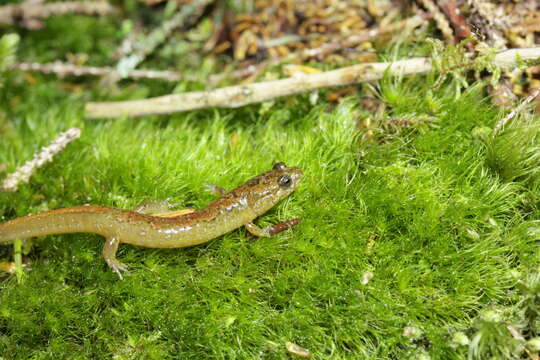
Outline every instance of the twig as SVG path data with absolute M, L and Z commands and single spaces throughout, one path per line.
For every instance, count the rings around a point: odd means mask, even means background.
M 540 89 L 537 89 L 537 90 L 527 97 L 506 116 L 497 123 L 493 130 L 492 135 L 492 136 L 496 136 L 499 131 L 514 117 L 520 112 L 524 109 L 524 107 L 532 101 L 539 95 L 540 95 Z
M 213 107 L 233 108 L 273 99 L 279 97 L 307 92 L 320 88 L 344 85 L 365 81 L 379 80 L 387 70 L 390 75 L 402 75 L 428 72 L 431 68 L 431 61 L 427 58 L 417 58 L 393 63 L 370 63 L 362 64 L 322 73 L 292 77 L 280 80 L 226 87 L 208 91 L 201 91 L 170 95 L 140 100 L 117 102 L 88 102 L 85 107 L 85 113 L 88 118 L 101 118 L 106 117 L 129 116 L 133 117 L 154 114 L 162 114 Z
M 251 65 L 243 69 L 236 70 L 228 74 L 226 73 L 214 74 L 209 77 L 209 83 L 214 85 L 219 82 L 228 77 L 235 78 L 244 78 L 255 74 L 262 71 L 267 68 L 275 66 L 286 62 L 293 61 L 298 58 L 304 59 L 314 57 L 321 57 L 348 47 L 353 47 L 359 44 L 376 38 L 385 34 L 397 31 L 403 31 L 408 28 L 414 28 L 420 26 L 426 19 L 420 15 L 416 15 L 407 19 L 390 24 L 384 27 L 374 27 L 360 32 L 345 39 L 331 41 L 314 48 L 305 49 L 295 53 L 291 53 L 286 56 L 279 58 L 271 58 L 261 62 L 256 65 Z
M 55 15 L 60 15 L 69 13 L 73 13 L 93 15 L 97 15 L 101 16 L 113 13 L 115 9 L 105 1 L 87 2 L 75 1 L 69 2 L 59 2 L 42 4 L 33 2 L 28 2 L 18 5 L 6 5 L 0 7 L 0 25 L 13 25 L 21 21 L 26 21 L 42 19 Z
M 4 180 L 0 186 L 0 190 L 7 191 L 16 191 L 19 184 L 28 182 L 31 176 L 36 170 L 52 160 L 53 156 L 60 152 L 72 141 L 76 139 L 80 136 L 81 130 L 78 128 L 72 128 L 62 133 L 48 146 L 43 147 L 41 151 L 35 155 L 31 161 L 26 162 L 23 166 L 18 168 L 14 173 L 8 175 Z
M 170 19 L 166 21 L 158 28 L 153 31 L 144 39 L 133 43 L 134 48 L 132 53 L 121 58 L 118 62 L 116 66 L 119 73 L 120 77 L 125 77 L 130 71 L 134 69 L 151 53 L 161 44 L 165 41 L 176 28 L 182 27 L 192 23 L 199 18 L 205 8 L 213 0 L 196 0 L 189 4 L 182 5 L 181 10 Z
M 361 64 L 336 70 L 272 81 L 255 83 L 247 85 L 226 87 L 208 91 L 201 91 L 169 95 L 139 100 L 116 102 L 90 102 L 85 104 L 85 113 L 87 118 L 98 118 L 128 116 L 135 117 L 154 114 L 164 114 L 213 107 L 233 108 L 286 96 L 308 92 L 321 88 L 339 86 L 381 79 L 385 73 L 391 76 L 400 76 L 427 73 L 433 69 L 430 58 L 421 57 L 393 62 L 373 63 Z M 540 56 L 540 47 L 533 48 L 523 48 L 504 51 L 497 54 L 494 59 L 494 63 L 501 67 L 508 67 L 515 66 L 518 61 L 537 60 Z
M 47 73 L 54 73 L 61 77 L 70 75 L 77 76 L 105 76 L 116 73 L 116 69 L 112 67 L 103 67 L 81 66 L 63 63 L 57 60 L 56 62 L 43 64 L 39 63 L 26 63 L 22 62 L 13 64 L 11 68 L 23 71 L 31 71 Z M 180 73 L 172 71 L 140 70 L 135 69 L 130 71 L 127 75 L 128 78 L 138 79 L 140 78 L 155 79 L 174 82 L 181 80 L 186 80 L 195 81 L 197 78 L 181 75 Z
M 325 55 L 329 53 L 337 51 L 347 47 L 352 47 L 364 42 L 371 40 L 383 34 L 399 31 L 403 32 L 405 29 L 419 27 L 425 20 L 421 15 L 416 15 L 404 20 L 389 24 L 383 27 L 377 27 L 364 30 L 341 41 L 335 41 L 324 44 L 317 48 L 303 50 L 300 54 L 305 58 Z
M 294 42 L 302 41 L 304 37 L 301 36 L 296 34 L 287 34 L 280 37 L 275 38 L 271 39 L 260 40 L 259 38 L 257 41 L 257 47 L 260 49 L 267 49 L 273 47 L 284 45 Z

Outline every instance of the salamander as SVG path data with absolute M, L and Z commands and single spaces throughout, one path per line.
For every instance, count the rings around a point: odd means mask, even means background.
M 150 248 L 176 248 L 192 246 L 206 242 L 243 226 L 252 234 L 258 237 L 267 237 L 287 229 L 299 223 L 300 219 L 294 219 L 272 226 L 261 228 L 253 223 L 254 219 L 263 214 L 295 190 L 303 178 L 303 171 L 296 167 L 287 167 L 283 162 L 278 162 L 270 170 L 250 179 L 242 185 L 230 191 L 214 186 L 210 189 L 222 196 L 200 210 L 186 213 L 180 211 L 178 216 L 167 216 L 167 213 L 156 215 L 169 207 L 168 202 L 151 202 L 142 204 L 133 210 L 127 210 L 95 205 L 83 205 L 47 211 L 14 219 L 0 225 L 0 243 L 19 239 L 56 234 L 79 233 L 91 233 L 98 234 L 106 238 L 102 253 L 106 262 L 113 272 L 123 279 L 122 272 L 128 273 L 128 267 L 117 260 L 116 255 L 119 244 L 123 243 Z

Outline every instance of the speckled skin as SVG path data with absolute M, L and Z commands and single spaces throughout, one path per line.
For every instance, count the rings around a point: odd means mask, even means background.
M 282 163 L 277 163 L 271 170 L 251 179 L 236 189 L 226 192 L 219 198 L 201 210 L 187 214 L 170 218 L 147 215 L 134 211 L 111 208 L 103 206 L 79 206 L 48 211 L 15 219 L 0 225 L 0 243 L 12 240 L 54 234 L 77 233 L 82 232 L 99 234 L 107 238 L 103 253 L 108 264 L 121 277 L 119 270 L 127 271 L 124 265 L 117 262 L 115 255 L 119 243 L 126 243 L 138 246 L 157 248 L 174 248 L 191 246 L 203 243 L 229 232 L 244 225 L 252 232 L 251 223 L 255 218 L 269 210 L 278 202 L 293 192 L 303 178 L 303 173 L 299 168 L 287 167 Z

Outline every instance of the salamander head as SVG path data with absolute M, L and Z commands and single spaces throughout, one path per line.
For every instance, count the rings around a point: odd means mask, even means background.
M 286 197 L 295 190 L 303 178 L 303 174 L 302 170 L 296 167 L 287 167 L 283 162 L 277 162 L 271 170 L 249 180 L 245 184 L 234 190 L 236 196 L 246 196 L 250 208 L 254 210 L 257 215 L 261 215 L 270 209 L 278 202 Z

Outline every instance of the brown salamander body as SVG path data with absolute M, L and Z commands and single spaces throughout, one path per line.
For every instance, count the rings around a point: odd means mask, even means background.
M 107 238 L 103 251 L 104 258 L 113 271 L 122 278 L 121 271 L 127 271 L 127 267 L 119 262 L 115 255 L 119 244 L 123 243 L 152 248 L 174 248 L 191 246 L 203 243 L 243 226 L 256 236 L 269 236 L 294 225 L 300 221 L 296 219 L 283 223 L 279 228 L 271 227 L 262 229 L 251 223 L 255 218 L 265 213 L 279 201 L 293 192 L 303 178 L 303 173 L 299 168 L 289 167 L 277 162 L 271 170 L 251 179 L 236 189 L 227 191 L 214 186 L 213 190 L 223 195 L 201 210 L 174 217 L 154 216 L 147 214 L 153 211 L 152 207 L 144 205 L 134 211 L 118 209 L 102 206 L 78 206 L 48 211 L 15 219 L 0 225 L 0 243 L 16 239 L 56 234 L 77 233 L 81 232 L 99 234 Z M 164 204 L 158 204 L 162 209 Z

